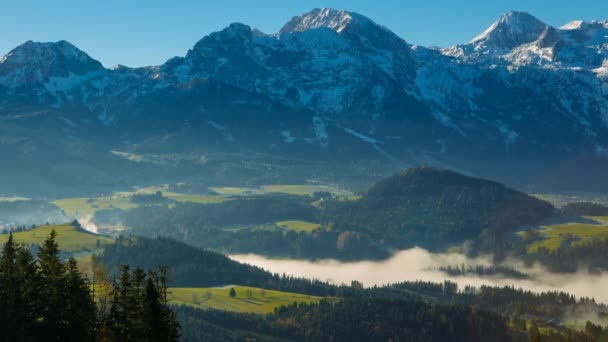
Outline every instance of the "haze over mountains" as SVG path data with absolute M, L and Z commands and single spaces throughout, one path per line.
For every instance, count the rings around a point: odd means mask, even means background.
M 307 179 L 321 175 L 336 180 L 336 174 L 354 173 L 376 179 L 406 165 L 422 163 L 454 168 L 524 186 L 557 186 L 571 190 L 596 190 L 598 181 L 608 170 L 608 21 L 572 22 L 560 28 L 550 27 L 528 13 L 508 12 L 469 43 L 442 49 L 410 45 L 404 39 L 362 15 L 341 10 L 317 9 L 289 21 L 278 33 L 266 34 L 238 22 L 200 39 L 183 57 L 174 57 L 162 65 L 140 68 L 114 67 L 108 69 L 69 42 L 39 43 L 28 41 L 0 58 L 0 155 L 14 162 L 6 168 L 6 189 L 16 182 L 30 184 L 30 193 L 41 187 L 61 188 L 62 183 L 80 184 L 87 189 L 131 184 L 136 175 L 182 178 L 205 172 L 218 180 L 238 179 L 256 182 L 250 175 L 262 170 L 270 177 L 296 177 Z

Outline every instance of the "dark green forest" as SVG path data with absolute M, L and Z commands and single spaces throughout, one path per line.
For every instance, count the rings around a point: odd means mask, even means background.
M 291 196 L 275 194 L 237 199 L 215 204 L 175 203 L 171 205 L 145 206 L 133 209 L 124 214 L 124 221 L 133 234 L 144 236 L 167 236 L 203 248 L 208 248 L 227 253 L 250 253 L 311 259 L 332 258 L 343 260 L 382 259 L 391 256 L 391 250 L 419 246 L 433 250 L 439 250 L 471 240 L 478 250 L 495 252 L 506 248 L 501 235 L 523 225 L 535 224 L 553 215 L 555 210 L 552 205 L 494 182 L 464 176 L 450 171 L 422 167 L 410 169 L 377 183 L 358 200 L 344 200 L 325 196 L 320 202 L 315 196 Z M 281 220 L 301 220 L 322 223 L 313 233 L 263 229 L 258 226 Z
M 56 241 L 56 235 L 54 230 L 38 249 L 36 258 L 24 245 L 15 244 L 12 234 L 4 245 L 0 259 L 0 330 L 4 341 L 177 341 L 180 334 L 180 328 L 175 315 L 168 305 L 166 294 L 168 283 L 166 270 L 144 272 L 140 267 L 130 272 L 129 266 L 122 267 L 119 276 L 111 281 L 103 275 L 101 267 L 97 273 L 98 278 L 91 282 L 79 269 L 77 261 L 73 258 L 63 261 L 60 256 L 61 252 Z
M 580 315 L 582 320 L 590 311 L 602 317 L 608 317 L 608 307 L 589 298 L 578 298 L 563 292 L 548 292 L 538 293 L 510 287 L 492 287 L 488 286 L 459 288 L 455 283 L 407 282 L 365 289 L 358 283 L 339 285 L 269 273 L 256 267 L 239 264 L 217 253 L 197 249 L 176 241 L 164 238 L 149 239 L 132 237 L 119 239 L 116 243 L 106 247 L 100 259 L 111 270 L 120 268 L 120 260 L 128 260 L 132 264 L 166 264 L 171 271 L 172 287 L 196 286 L 218 286 L 230 283 L 314 295 L 326 298 L 320 305 L 296 305 L 280 310 L 269 316 L 262 316 L 195 309 L 184 307 L 175 307 L 182 328 L 183 338 L 188 341 L 209 340 L 241 340 L 249 338 L 260 340 L 325 340 L 320 336 L 334 336 L 334 340 L 414 340 L 416 336 L 424 336 L 426 340 L 484 340 L 479 337 L 499 334 L 507 340 L 527 339 L 535 330 L 528 327 L 542 328 L 544 341 L 592 341 L 605 332 L 603 328 L 589 323 L 589 331 L 583 332 L 569 329 L 549 322 L 567 315 Z M 472 268 L 464 272 L 518 272 L 513 269 Z M 322 331 L 324 335 L 310 335 L 316 331 Z M 210 278 L 206 269 L 213 270 Z M 356 335 L 350 335 L 350 331 L 357 331 Z M 350 317 L 345 322 L 341 317 Z

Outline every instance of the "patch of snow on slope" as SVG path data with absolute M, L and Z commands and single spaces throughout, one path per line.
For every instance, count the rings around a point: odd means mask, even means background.
M 596 147 L 595 151 L 597 156 L 602 157 L 608 157 L 608 148 L 604 146 L 598 145 L 596 145 Z
M 234 142 L 235 140 L 233 136 L 228 130 L 225 126 L 221 125 L 216 122 L 209 120 L 208 125 L 217 130 L 223 137 L 226 141 L 230 142 Z
M 580 29 L 582 26 L 584 22 L 581 20 L 574 20 L 560 27 L 561 30 L 573 30 Z
M 101 74 L 100 70 L 81 75 L 71 73 L 66 77 L 49 77 L 49 81 L 44 84 L 45 88 L 50 92 L 55 95 L 59 92 L 65 92 L 80 86 L 85 82 Z
M 379 144 L 383 144 L 385 143 L 377 139 L 367 136 L 355 131 L 345 127 L 342 127 L 346 132 L 358 138 L 363 141 L 374 145 Z
M 372 88 L 372 94 L 374 101 L 374 102 L 376 109 L 380 109 L 385 99 L 385 90 L 384 86 L 379 85 Z
M 349 24 L 353 17 L 347 12 L 343 10 L 334 10 L 327 8 L 322 9 L 316 9 L 298 18 L 299 17 L 294 18 L 293 25 L 290 29 L 292 31 L 304 31 L 324 27 L 334 30 L 339 33 Z
M 465 136 L 465 134 L 451 119 L 451 118 L 442 112 L 436 109 L 432 109 L 431 113 L 436 120 L 446 127 L 449 128 L 456 130 L 460 135 Z
M 102 112 L 98 115 L 99 120 L 101 121 L 103 125 L 107 127 L 111 125 L 115 118 L 107 113 L 107 109 L 108 108 L 104 107 Z
M 175 77 L 177 78 L 178 82 L 183 84 L 188 82 L 191 78 L 189 74 L 191 69 L 190 65 L 186 64 L 183 64 L 175 68 L 174 73 Z
M 290 144 L 296 141 L 296 138 L 292 136 L 290 131 L 288 130 L 283 130 L 281 133 L 282 136 L 285 144 Z
M 512 144 L 518 139 L 519 135 L 518 133 L 514 131 L 506 125 L 499 121 L 498 124 L 498 128 L 501 134 L 503 134 L 505 144 L 508 146 Z
M 329 137 L 327 129 L 327 123 L 321 118 L 317 116 L 316 116 L 312 118 L 313 129 L 316 137 L 322 146 L 327 146 L 329 141 Z
M 394 58 L 393 54 L 387 51 L 377 51 L 367 56 L 375 63 L 377 67 L 389 76 L 394 77 Z

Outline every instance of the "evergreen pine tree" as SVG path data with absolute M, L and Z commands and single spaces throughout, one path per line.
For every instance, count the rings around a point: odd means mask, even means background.
M 2 255 L 0 261 L 0 328 L 6 340 L 16 340 L 17 336 L 15 326 L 17 323 L 16 311 L 21 301 L 19 287 L 17 281 L 16 261 L 17 247 L 14 242 L 12 232 L 2 251 Z
M 64 329 L 65 319 L 63 310 L 67 295 L 64 291 L 64 266 L 61 262 L 59 253 L 59 248 L 56 239 L 56 233 L 53 229 L 49 236 L 40 247 L 38 251 L 38 261 L 40 281 L 40 295 L 43 300 L 40 307 L 40 318 L 39 318 L 41 338 L 52 336 L 58 337 L 61 336 Z
M 37 319 L 41 304 L 44 299 L 40 297 L 40 283 L 36 263 L 32 254 L 25 245 L 20 245 L 17 251 L 15 262 L 16 262 L 17 278 L 21 300 L 15 314 L 16 325 L 14 327 L 17 331 L 18 340 L 31 340 L 35 335 L 38 326 Z
M 66 301 L 64 305 L 65 318 L 68 323 L 64 332 L 68 340 L 77 341 L 82 341 L 93 340 L 96 322 L 96 308 L 91 294 L 90 285 L 86 278 L 84 278 L 78 268 L 77 262 L 74 258 L 70 258 L 65 266 L 66 270 L 65 277 L 65 295 Z

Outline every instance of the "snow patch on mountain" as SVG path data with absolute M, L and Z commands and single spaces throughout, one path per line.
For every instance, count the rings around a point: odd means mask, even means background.
M 230 131 L 224 126 L 214 121 L 210 120 L 207 121 L 207 122 L 209 126 L 213 128 L 223 137 L 225 141 L 232 143 L 235 141 L 234 137 Z
M 384 142 L 379 140 L 360 133 L 348 128 L 344 127 L 342 127 L 347 133 L 365 142 L 375 145 L 380 144 L 384 144 Z
M 301 16 L 293 17 L 279 32 L 298 32 L 324 27 L 329 28 L 339 33 L 353 20 L 353 16 L 350 13 L 343 10 L 335 10 L 328 8 L 323 8 L 319 9 L 315 9 L 312 11 Z
M 281 130 L 281 135 L 285 144 L 291 144 L 295 142 L 296 140 L 296 138 L 292 136 L 291 131 L 289 130 L 283 130 L 282 132 Z
M 105 71 L 94 71 L 84 74 L 75 74 L 71 72 L 65 77 L 60 77 L 52 76 L 48 78 L 48 82 L 45 83 L 44 86 L 48 91 L 55 95 L 56 95 L 60 92 L 66 92 L 81 86 L 86 82 L 102 74 Z
M 317 116 L 314 116 L 312 120 L 313 130 L 317 139 L 321 145 L 322 146 L 327 146 L 329 142 L 329 135 L 327 129 L 327 123 L 321 118 Z
M 539 36 L 546 29 L 547 25 L 533 16 L 524 12 L 510 11 L 502 16 L 496 21 L 486 30 L 481 34 L 473 39 L 470 43 L 476 44 L 478 49 L 483 46 L 487 46 L 501 49 L 506 48 L 513 48 L 517 46 L 535 41 Z
M 497 122 L 497 123 L 499 131 L 504 137 L 504 141 L 505 145 L 509 146 L 516 142 L 520 135 L 505 124 L 500 121 Z

